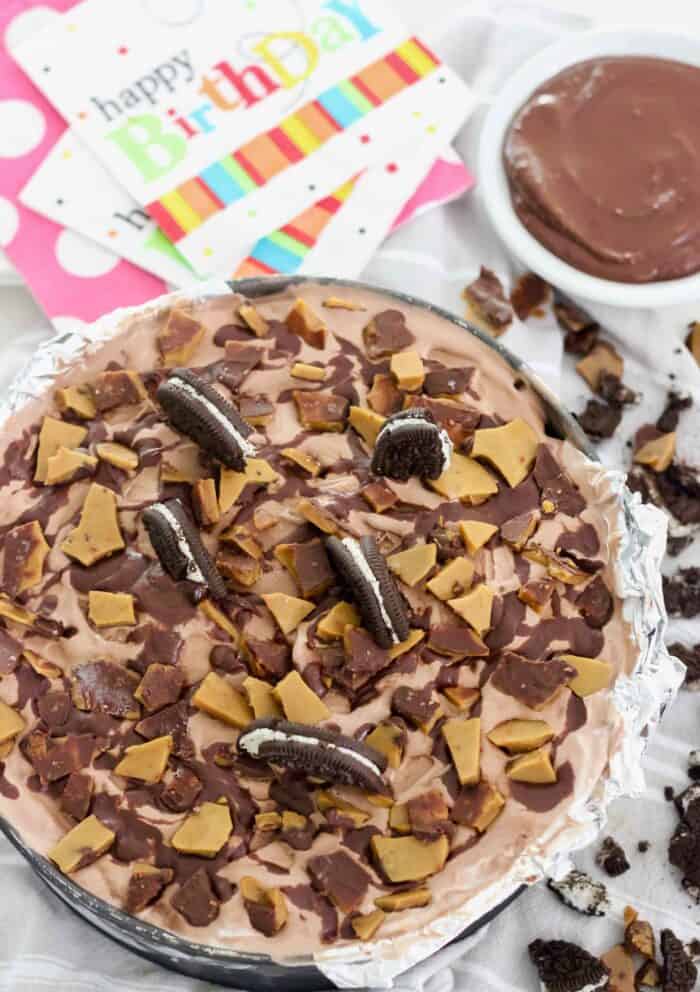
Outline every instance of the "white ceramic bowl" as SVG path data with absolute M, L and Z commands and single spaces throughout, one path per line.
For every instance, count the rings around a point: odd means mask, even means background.
M 603 279 L 582 272 L 560 259 L 538 242 L 524 227 L 513 208 L 502 156 L 504 140 L 513 117 L 535 89 L 550 78 L 569 66 L 595 57 L 614 55 L 647 55 L 679 61 L 700 67 L 700 38 L 647 29 L 622 27 L 578 33 L 552 44 L 524 64 L 510 79 L 497 96 L 486 117 L 480 138 L 478 174 L 481 196 L 493 226 L 505 244 L 525 266 L 559 289 L 574 296 L 621 307 L 659 307 L 700 300 L 700 273 L 674 280 L 641 284 L 622 283 Z

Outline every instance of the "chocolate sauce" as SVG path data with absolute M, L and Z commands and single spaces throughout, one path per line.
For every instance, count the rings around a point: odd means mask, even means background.
M 235 324 L 226 324 L 219 328 L 215 333 L 213 338 L 214 344 L 220 347 L 224 347 L 228 341 L 251 341 L 251 332 L 241 325 Z
M 0 761 L 0 793 L 6 798 L 14 800 L 18 799 L 20 794 L 16 786 L 9 781 L 4 774 L 5 768 L 5 763 Z
M 22 651 L 22 647 L 21 643 L 14 639 L 4 628 L 0 627 L 0 677 L 10 674 L 15 671 L 20 659 Z
M 166 627 L 151 623 L 147 623 L 132 631 L 128 638 L 129 642 L 142 644 L 142 648 L 137 657 L 130 662 L 130 666 L 138 671 L 144 672 L 149 665 L 155 663 L 169 665 L 177 664 L 182 647 L 183 641 L 177 632 Z
M 125 483 L 128 478 L 128 473 L 121 469 L 101 459 L 98 463 L 97 469 L 92 477 L 93 481 L 113 491 L 117 494 L 121 493 Z
M 215 744 L 203 750 L 202 756 L 204 760 L 200 762 L 193 760 L 188 763 L 202 781 L 203 786 L 200 800 L 208 800 L 214 802 L 223 796 L 229 800 L 231 807 L 235 814 L 235 830 L 237 834 L 243 833 L 251 828 L 255 816 L 259 810 L 258 804 L 254 801 L 246 789 L 239 785 L 235 777 L 229 769 L 220 767 L 211 760 L 213 750 L 218 746 Z
M 525 657 L 533 659 L 544 658 L 555 643 L 558 651 L 594 658 L 598 656 L 603 649 L 604 637 L 600 631 L 592 628 L 581 618 L 554 617 L 541 619 L 536 627 L 529 632 L 529 636 L 518 648 L 518 652 Z
M 352 828 L 343 830 L 343 835 L 342 839 L 343 845 L 347 847 L 359 856 L 365 862 L 369 861 L 370 855 L 370 846 L 372 837 L 381 833 L 378 827 L 371 825 L 359 828 Z
M 38 425 L 29 431 L 25 431 L 20 438 L 10 443 L 5 452 L 0 472 L 0 487 L 6 486 L 9 482 L 14 480 L 29 483 L 32 478 L 34 469 L 33 460 L 28 455 L 29 448 L 35 436 L 38 432 Z
M 17 708 L 20 712 L 28 701 L 35 699 L 47 692 L 50 686 L 49 680 L 35 672 L 33 668 L 25 661 L 21 661 L 15 672 L 15 677 L 17 681 Z
M 282 890 L 289 900 L 298 908 L 307 913 L 312 913 L 319 917 L 321 924 L 321 939 L 325 942 L 333 941 L 337 937 L 338 925 L 337 911 L 334 906 L 324 897 L 317 892 L 309 885 L 298 885 L 296 886 L 285 886 Z
M 494 653 L 510 645 L 523 623 L 526 613 L 526 606 L 518 597 L 516 592 L 511 592 L 495 599 L 492 608 L 492 629 L 484 639 L 491 652 Z M 525 653 L 519 648 L 520 653 Z
M 147 861 L 155 854 L 162 854 L 165 845 L 160 830 L 148 823 L 131 810 L 119 806 L 119 799 L 106 793 L 99 793 L 94 797 L 92 813 L 106 826 L 116 834 L 116 840 L 110 852 L 113 857 L 120 861 L 129 862 L 134 860 Z
M 568 552 L 590 558 L 598 554 L 600 550 L 600 543 L 597 532 L 590 523 L 580 523 L 576 530 L 569 530 L 565 528 L 555 542 L 554 547 L 559 552 Z
M 148 568 L 139 575 L 131 590 L 143 609 L 153 618 L 168 627 L 173 627 L 190 619 L 195 615 L 196 608 L 192 601 L 189 582 L 175 582 L 163 572 L 159 565 L 151 563 Z
M 549 785 L 537 785 L 514 781 L 510 781 L 511 798 L 535 813 L 544 813 L 553 809 L 566 798 L 573 793 L 575 775 L 571 763 L 567 761 L 557 768 L 557 781 Z
M 108 592 L 131 592 L 138 581 L 144 574 L 152 563 L 144 556 L 132 550 L 127 550 L 121 553 L 105 559 L 87 568 L 78 564 L 71 564 L 69 572 L 70 583 L 78 593 L 86 594 L 91 590 L 98 590 Z
M 587 712 L 585 700 L 573 693 L 570 693 L 566 712 L 564 728 L 560 734 L 553 740 L 551 756 L 553 762 L 555 762 L 557 751 L 561 746 L 570 734 L 574 733 L 582 728 L 586 724 L 587 718 Z
M 36 521 L 40 523 L 42 529 L 45 533 L 51 518 L 56 511 L 66 504 L 68 497 L 68 486 L 52 488 L 41 492 L 35 502 L 31 503 L 28 509 L 10 524 L 0 525 L 0 535 L 4 535 L 9 530 L 21 524 Z
M 653 57 L 609 56 L 574 64 L 540 86 L 517 113 L 508 133 L 504 148 L 504 160 L 515 210 L 528 231 L 549 250 L 577 268 L 600 278 L 628 283 L 643 283 L 680 278 L 700 270 L 700 174 L 696 166 L 700 153 L 700 121 L 695 109 L 700 103 L 700 69 L 691 65 Z

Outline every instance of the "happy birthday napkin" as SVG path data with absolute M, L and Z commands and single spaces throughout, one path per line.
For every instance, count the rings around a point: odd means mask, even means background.
M 64 328 L 93 320 L 115 305 L 136 305 L 162 293 L 166 287 L 163 281 L 131 265 L 65 227 L 42 217 L 25 208 L 18 200 L 20 190 L 65 130 L 64 121 L 10 57 L 10 48 L 40 30 L 61 21 L 61 13 L 72 6 L 72 0 L 4 0 L 0 6 L 0 204 L 0 245 L 16 268 L 23 274 L 34 296 L 58 327 Z
M 346 234 L 364 229 L 368 246 L 377 245 L 382 220 L 385 232 L 473 107 L 471 91 L 418 38 L 408 37 L 398 18 L 377 2 L 354 0 L 281 0 L 273 6 L 256 0 L 125 0 L 117 5 L 105 0 L 85 0 L 61 20 L 13 49 L 16 59 L 58 107 L 87 151 L 100 162 L 110 181 L 120 183 L 140 214 L 154 219 L 167 241 L 156 236 L 148 251 L 158 253 L 159 274 L 186 262 L 198 276 L 231 275 L 254 253 L 257 243 L 351 183 L 356 204 L 363 186 L 371 225 L 353 220 L 349 209 Z

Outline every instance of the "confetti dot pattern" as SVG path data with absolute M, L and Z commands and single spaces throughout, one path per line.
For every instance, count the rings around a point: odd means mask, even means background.
M 58 319 L 61 327 L 67 328 L 66 320 L 70 320 L 74 329 L 119 306 L 139 305 L 163 293 L 167 287 L 163 281 L 114 256 L 88 241 L 77 247 L 74 235 L 62 234 L 64 229 L 23 206 L 17 197 L 40 164 L 44 156 L 65 130 L 65 123 L 10 56 L 10 50 L 53 23 L 74 6 L 77 0 L 1 0 L 0 6 L 0 77 L 3 83 L 0 104 L 0 244 L 15 267 L 23 276 L 34 296 L 51 319 Z M 55 195 L 57 204 L 71 194 L 72 190 L 56 188 Z

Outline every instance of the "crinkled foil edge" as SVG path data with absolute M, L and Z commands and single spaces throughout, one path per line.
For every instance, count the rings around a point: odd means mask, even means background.
M 664 643 L 668 622 L 662 589 L 661 564 L 666 548 L 667 517 L 662 510 L 642 503 L 639 495 L 628 491 L 623 473 L 590 464 L 596 488 L 604 487 L 619 500 L 618 544 L 615 568 L 616 593 L 624 599 L 623 614 L 640 655 L 632 673 L 619 676 L 611 693 L 611 702 L 621 716 L 623 731 L 617 748 L 610 758 L 608 769 L 587 799 L 571 805 L 567 812 L 568 825 L 557 832 L 551 849 L 544 854 L 524 852 L 506 876 L 447 916 L 433 922 L 420 933 L 363 946 L 355 959 L 347 959 L 347 949 L 331 949 L 316 956 L 317 966 L 340 988 L 363 986 L 390 988 L 398 975 L 450 942 L 499 905 L 520 886 L 533 884 L 548 876 L 558 877 L 571 868 L 570 855 L 592 843 L 606 823 L 608 805 L 621 796 L 641 796 L 645 788 L 641 759 L 661 717 L 678 692 L 686 668 L 669 653 Z
M 117 335 L 123 326 L 133 317 L 147 315 L 178 303 L 189 304 L 211 297 L 231 294 L 231 286 L 220 280 L 211 280 L 198 287 L 195 293 L 178 291 L 158 297 L 146 304 L 114 310 L 91 324 L 78 324 L 73 328 L 54 334 L 39 346 L 34 354 L 9 385 L 7 394 L 0 406 L 0 425 L 4 425 L 7 419 L 27 403 L 36 398 L 50 388 L 54 379 L 72 363 L 88 354 L 101 344 Z
M 558 832 L 550 852 L 523 854 L 504 878 L 444 917 L 435 920 L 420 932 L 363 945 L 349 956 L 347 947 L 331 948 L 314 954 L 312 963 L 339 988 L 391 988 L 396 977 L 439 950 L 501 904 L 519 887 L 536 883 L 549 874 L 556 876 L 568 869 L 570 855 L 593 841 L 605 824 L 608 806 L 617 797 L 640 795 L 645 788 L 641 764 L 646 745 L 665 708 L 671 703 L 683 679 L 684 666 L 669 654 L 664 643 L 668 621 L 663 598 L 660 566 L 665 552 L 667 519 L 661 510 L 643 503 L 625 487 L 625 474 L 590 464 L 595 473 L 595 484 L 605 486 L 619 500 L 618 553 L 616 564 L 616 591 L 624 600 L 624 617 L 639 650 L 639 659 L 631 675 L 619 677 L 610 696 L 622 719 L 623 731 L 619 745 L 610 760 L 608 770 L 587 800 L 569 807 L 566 827 Z M 70 364 L 114 336 L 134 316 L 143 316 L 179 302 L 190 303 L 231 292 L 231 287 L 218 280 L 197 287 L 196 294 L 176 292 L 141 306 L 116 310 L 94 323 L 54 335 L 42 345 L 12 383 L 0 411 L 0 423 L 51 387 L 53 380 Z

